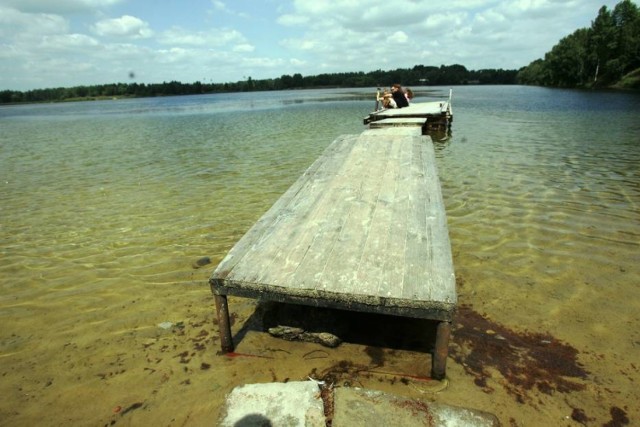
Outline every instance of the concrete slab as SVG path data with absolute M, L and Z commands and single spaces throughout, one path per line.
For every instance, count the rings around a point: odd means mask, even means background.
M 453 427 L 492 427 L 501 425 L 496 417 L 492 414 L 476 410 L 411 399 L 388 394 L 378 391 L 355 388 L 339 388 L 334 391 L 333 416 L 333 427 L 378 426 L 429 426 L 438 427 L 442 426 Z
M 312 381 L 303 381 L 300 382 L 251 384 L 235 387 L 227 398 L 226 407 L 226 412 L 220 425 L 226 427 L 251 427 L 281 426 L 292 427 L 296 426 L 305 427 L 326 427 L 323 403 L 318 385 Z
M 477 410 L 406 398 L 373 390 L 340 387 L 333 390 L 333 399 L 328 399 L 332 427 L 406 426 L 455 427 L 496 427 L 501 424 L 493 414 Z M 227 398 L 220 425 L 224 427 L 269 427 L 274 426 L 295 427 L 325 427 L 326 423 L 323 402 L 318 384 L 312 381 L 257 384 L 244 385 L 234 388 Z

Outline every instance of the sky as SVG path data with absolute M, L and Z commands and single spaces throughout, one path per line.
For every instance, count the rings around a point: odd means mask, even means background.
M 326 73 L 390 70 L 418 65 L 434 66 L 460 64 L 471 70 L 492 68 L 517 69 L 543 57 L 559 40 L 580 28 L 589 27 L 603 5 L 612 10 L 619 0 L 236 0 L 0 0 L 0 91 L 117 83 L 159 83 L 167 81 L 219 83 L 272 78 L 299 73 L 305 76 Z

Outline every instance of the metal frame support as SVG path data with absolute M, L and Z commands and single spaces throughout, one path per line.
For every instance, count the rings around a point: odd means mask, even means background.
M 432 359 L 432 370 L 431 377 L 437 380 L 441 380 L 445 378 L 446 372 L 446 360 L 448 356 L 448 348 L 451 331 L 451 322 L 447 321 L 440 321 L 437 326 L 435 347 Z
M 232 337 L 227 297 L 226 295 L 214 295 L 215 302 L 218 321 L 218 325 L 222 352 L 225 353 L 233 352 L 234 346 Z

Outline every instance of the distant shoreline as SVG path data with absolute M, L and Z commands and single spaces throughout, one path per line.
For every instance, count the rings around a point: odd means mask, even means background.
M 160 98 L 178 96 L 205 95 L 256 92 L 274 92 L 288 90 L 308 90 L 327 89 L 348 88 L 339 86 L 322 87 L 315 87 L 293 88 L 265 90 L 235 91 L 215 91 L 199 93 L 158 94 L 151 96 L 121 95 L 104 95 L 96 96 L 76 97 L 54 100 L 28 101 L 21 101 L 4 103 L 0 103 L 0 106 L 7 106 L 31 104 L 50 104 L 57 103 L 86 102 L 107 101 L 128 99 Z M 555 89 L 566 89 L 595 91 L 640 92 L 640 71 L 637 75 L 629 76 L 613 85 L 605 87 L 589 88 L 582 87 L 566 88 L 560 87 L 540 86 Z M 479 84 L 463 84 L 460 86 L 492 86 L 492 84 Z M 518 84 L 494 84 L 497 85 L 520 85 Z M 435 87 L 447 85 L 426 85 Z M 534 85 L 529 85 L 519 84 L 523 86 L 536 86 Z

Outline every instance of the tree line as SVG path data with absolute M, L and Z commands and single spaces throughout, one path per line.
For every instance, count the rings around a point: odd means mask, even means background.
M 536 60 L 520 70 L 517 77 L 519 83 L 524 84 L 559 87 L 583 87 L 587 88 L 606 87 L 620 83 L 625 87 L 640 88 L 640 9 L 630 0 L 623 0 L 615 6 L 612 11 L 605 6 L 601 7 L 596 18 L 592 22 L 591 27 L 579 29 L 561 40 L 541 59 Z
M 264 91 L 294 89 L 365 87 L 387 86 L 399 82 L 406 86 L 475 84 L 515 84 L 518 70 L 488 69 L 471 71 L 462 65 L 456 64 L 441 67 L 417 65 L 412 68 L 386 71 L 380 70 L 363 72 L 328 73 L 310 76 L 304 76 L 298 73 L 291 75 L 283 75 L 279 78 L 255 80 L 250 77 L 233 83 L 205 83 L 198 81 L 191 83 L 183 83 L 176 81 L 150 84 L 140 83 L 119 83 L 98 85 L 37 89 L 26 91 L 16 91 L 8 90 L 0 91 L 0 103 L 53 102 L 124 97 L 149 97 L 251 91 Z

